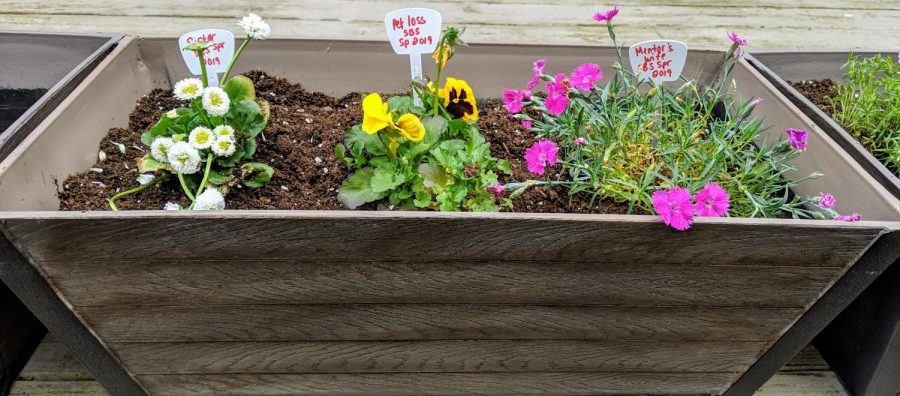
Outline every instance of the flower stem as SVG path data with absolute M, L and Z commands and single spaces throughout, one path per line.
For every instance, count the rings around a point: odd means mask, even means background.
M 164 173 L 159 175 L 148 183 L 140 185 L 136 187 L 126 191 L 121 192 L 115 195 L 108 199 L 108 203 L 110 207 L 114 212 L 119 210 L 115 204 L 115 201 L 125 196 L 139 192 L 149 187 L 156 185 L 165 180 L 171 175 L 167 173 Z
M 195 200 L 194 196 L 191 192 L 189 188 L 188 188 L 185 180 L 182 173 L 178 173 L 178 178 L 183 189 L 185 193 L 192 202 Z
M 208 181 L 209 176 L 211 169 L 212 164 L 214 157 L 213 153 L 210 153 L 207 158 L 207 162 L 203 177 L 197 192 L 194 196 L 199 196 L 205 188 Z M 194 203 L 193 201 L 188 209 L 189 210 L 193 209 L 195 201 Z
M 233 57 L 225 71 L 222 78 L 222 83 L 226 82 L 231 71 L 234 65 L 247 45 L 251 41 L 251 37 L 248 36 L 241 45 Z
M 198 55 L 200 64 L 202 79 L 203 88 L 208 88 L 208 73 L 206 68 L 206 64 L 204 56 L 205 49 L 203 50 L 196 51 L 197 55 Z

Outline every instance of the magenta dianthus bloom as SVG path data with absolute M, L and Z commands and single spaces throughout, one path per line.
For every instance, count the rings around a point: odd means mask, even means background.
M 786 130 L 788 137 L 788 142 L 790 146 L 797 150 L 802 151 L 806 150 L 808 141 L 808 132 L 805 130 L 799 130 L 790 128 Z
M 522 123 L 521 123 L 524 128 L 529 129 L 533 126 L 533 122 L 530 120 L 523 120 Z
M 569 104 L 568 92 L 567 88 L 563 85 L 555 83 L 547 83 L 546 85 L 548 93 L 544 103 L 550 113 L 557 116 L 565 112 Z
M 497 182 L 496 184 L 492 186 L 488 189 L 491 193 L 497 197 L 503 197 L 504 187 L 501 183 Z
M 693 215 L 695 208 L 691 201 L 691 195 L 689 191 L 680 187 L 674 187 L 667 191 L 660 190 L 653 193 L 652 198 L 653 207 L 665 224 L 679 231 L 685 231 L 691 227 L 693 220 Z
M 532 173 L 539 175 L 544 175 L 547 165 L 555 165 L 558 161 L 557 155 L 559 148 L 555 143 L 547 139 L 543 139 L 533 144 L 530 148 L 526 150 L 525 155 L 528 170 Z
M 720 217 L 726 215 L 730 207 L 729 201 L 730 197 L 726 190 L 716 183 L 709 183 L 694 196 L 696 203 L 696 212 L 698 216 L 707 217 Z
M 748 41 L 737 36 L 738 35 L 734 32 L 730 32 L 727 36 L 733 43 L 739 46 L 746 46 L 748 43 Z
M 593 19 L 599 22 L 611 22 L 613 18 L 617 15 L 619 11 L 618 7 L 614 7 L 604 12 L 598 12 L 594 14 Z
M 583 90 L 590 90 L 595 82 L 603 78 L 603 73 L 598 64 L 587 63 L 579 66 L 573 71 L 570 78 L 571 84 L 573 87 Z
M 540 83 L 543 72 L 545 65 L 545 59 L 538 59 L 533 64 L 533 71 L 534 71 L 532 79 L 529 82 L 526 87 L 529 91 L 533 89 Z
M 818 201 L 818 206 L 828 209 L 833 209 L 834 205 L 835 205 L 836 201 L 835 197 L 831 194 L 825 193 L 820 193 Z
M 577 137 L 574 141 L 575 144 L 578 145 L 585 145 L 586 143 L 586 139 L 583 137 Z
M 506 89 L 503 93 L 503 98 L 504 106 L 511 114 L 515 114 L 520 112 L 523 106 L 523 102 L 526 98 L 528 96 L 527 91 L 521 90 L 514 90 Z
M 857 213 L 854 213 L 850 215 L 838 215 L 834 217 L 834 220 L 849 222 L 856 222 L 861 220 L 861 216 Z
M 759 105 L 762 101 L 762 99 L 761 98 L 757 98 L 750 102 L 750 106 L 754 108 Z

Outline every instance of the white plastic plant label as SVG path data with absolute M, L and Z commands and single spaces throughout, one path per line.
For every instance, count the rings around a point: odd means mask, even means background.
M 204 56 L 208 77 L 209 86 L 218 86 L 218 73 L 224 73 L 233 57 L 235 50 L 235 42 L 234 35 L 230 31 L 219 29 L 201 29 L 184 34 L 179 39 L 178 43 L 181 50 L 188 45 L 198 41 L 210 42 L 213 44 L 205 51 Z M 192 74 L 197 75 L 202 75 L 198 56 L 194 52 L 188 51 L 181 51 L 185 62 Z
M 632 66 L 632 70 L 639 80 L 650 80 L 657 84 L 662 82 L 679 80 L 686 61 L 688 49 L 686 43 L 670 40 L 649 40 L 631 46 L 629 50 L 629 59 Z
M 422 77 L 421 54 L 426 53 L 431 53 L 436 49 L 441 33 L 441 14 L 435 10 L 422 8 L 405 8 L 388 13 L 385 17 L 385 24 L 389 40 L 396 54 L 409 54 L 411 63 L 411 74 L 414 79 Z

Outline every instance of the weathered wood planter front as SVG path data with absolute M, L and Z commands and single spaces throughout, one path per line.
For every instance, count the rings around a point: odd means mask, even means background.
M 2 263 L 0 276 L 22 280 L 20 291 L 34 295 L 28 302 L 50 326 L 69 330 L 60 336 L 114 394 L 588 394 L 740 394 L 750 392 L 771 365 L 779 366 L 776 350 L 791 354 L 784 341 L 808 343 L 795 328 L 810 323 L 808 312 L 830 320 L 834 310 L 816 303 L 841 287 L 867 249 L 887 230 L 881 223 L 742 219 L 703 219 L 687 233 L 673 232 L 652 216 L 500 214 L 404 212 L 231 211 L 199 214 L 184 212 L 58 213 L 54 181 L 90 166 L 107 128 L 123 124 L 136 99 L 154 87 L 166 87 L 186 74 L 173 39 L 127 39 L 64 104 L 65 108 L 0 165 L 0 225 L 7 240 L 0 248 L 22 254 Z M 256 67 L 329 93 L 400 90 L 405 86 L 406 60 L 391 54 L 387 43 L 319 40 L 268 40 L 250 48 L 255 64 L 238 64 L 238 71 Z M 811 129 L 810 149 L 796 164 L 802 174 L 817 169 L 829 176 L 804 185 L 799 194 L 832 191 L 841 202 L 852 202 L 867 219 L 898 220 L 900 208 L 890 194 L 753 70 L 742 62 L 734 73 L 743 96 L 764 98 L 759 110 L 773 125 L 772 138 L 789 126 Z M 528 64 L 539 56 L 562 70 L 592 59 L 607 67 L 615 58 L 608 48 L 492 45 L 473 45 L 455 59 L 450 73 L 464 77 L 485 96 L 528 80 Z M 691 53 L 686 75 L 713 68 L 722 53 L 697 51 Z
M 817 338 L 816 345 L 842 379 L 847 388 L 855 395 L 892 395 L 900 392 L 900 268 L 894 263 L 892 270 L 888 271 Z M 843 81 L 843 66 L 848 60 L 850 52 L 772 53 L 756 53 L 749 58 L 750 62 L 805 114 L 824 130 L 852 156 L 877 180 L 896 197 L 900 198 L 900 180 L 835 121 L 785 81 L 819 80 L 828 78 L 837 81 Z M 855 54 L 863 58 L 873 57 L 878 52 L 860 52 Z M 895 53 L 883 52 L 884 56 L 896 56 Z
M 14 147 L 38 125 L 56 106 L 109 52 L 120 37 L 107 35 L 78 35 L 0 32 L 0 110 L 0 160 L 4 159 Z M 0 360 L 0 394 L 4 394 L 43 337 L 45 330 L 39 322 L 5 285 L 0 281 Z

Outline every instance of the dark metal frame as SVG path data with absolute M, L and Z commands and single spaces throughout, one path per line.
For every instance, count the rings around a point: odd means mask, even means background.
M 24 257 L 5 235 L 0 235 L 0 277 L 31 310 L 38 318 L 60 341 L 64 343 L 85 368 L 113 395 L 134 396 L 144 396 L 148 394 L 118 360 L 69 307 L 65 300 L 43 274 Z

